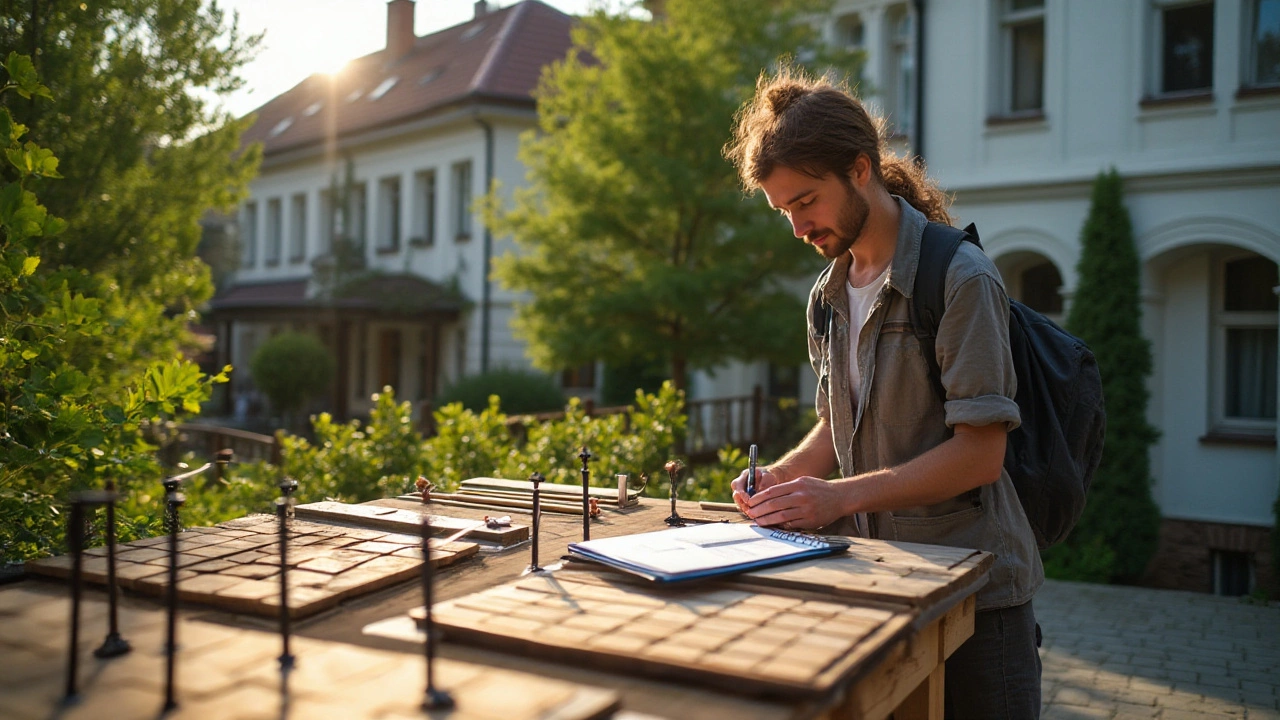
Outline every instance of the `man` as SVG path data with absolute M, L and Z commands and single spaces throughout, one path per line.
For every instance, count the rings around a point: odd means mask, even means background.
M 771 205 L 789 219 L 795 235 L 833 261 L 810 291 L 809 358 L 818 376 L 817 423 L 797 447 L 758 473 L 753 497 L 746 494 L 746 471 L 733 483 L 734 499 L 742 511 L 762 525 L 982 549 L 997 556 L 986 585 L 978 592 L 975 634 L 948 660 L 946 672 L 947 715 L 960 718 L 1038 718 L 1040 706 L 1040 669 L 1032 597 L 1044 579 L 1035 539 L 1003 464 L 1007 432 L 1020 424 L 1008 334 L 1008 300 L 995 267 L 977 245 L 962 242 L 945 276 L 945 311 L 937 329 L 936 352 L 947 400 L 939 399 L 909 317 L 922 234 L 928 221 L 949 222 L 948 197 L 913 164 L 885 151 L 878 124 L 846 89 L 784 67 L 775 77 L 761 76 L 754 99 L 742 108 L 726 155 L 733 160 L 748 191 L 762 189 Z M 825 480 L 838 468 L 840 479 Z

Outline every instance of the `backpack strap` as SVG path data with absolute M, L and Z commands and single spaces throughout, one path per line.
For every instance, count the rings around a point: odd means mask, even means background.
M 833 310 L 832 306 L 825 301 L 823 293 L 819 291 L 811 303 L 808 314 L 812 334 L 821 340 L 826 342 L 831 322 Z M 815 285 L 820 288 L 825 286 L 835 265 L 833 260 L 820 274 Z
M 946 392 L 941 380 L 941 372 L 936 353 L 936 336 L 945 308 L 945 288 L 946 272 L 961 242 L 969 241 L 982 248 L 975 225 L 971 223 L 963 231 L 940 223 L 928 222 L 923 232 L 910 312 L 911 322 L 929 367 L 931 381 L 938 396 L 945 404 Z

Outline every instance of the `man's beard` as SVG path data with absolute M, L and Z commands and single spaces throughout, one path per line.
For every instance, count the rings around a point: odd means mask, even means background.
M 815 246 L 815 250 L 828 259 L 835 259 L 848 252 L 864 229 L 869 216 L 869 205 L 853 187 L 846 186 L 846 199 L 838 214 L 836 227 L 827 230 L 828 239 L 821 247 Z M 814 235 L 821 234 L 815 231 Z

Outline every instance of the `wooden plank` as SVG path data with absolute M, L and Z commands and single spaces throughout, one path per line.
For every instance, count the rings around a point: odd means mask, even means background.
M 944 690 L 945 670 L 944 664 L 939 664 L 929 675 L 893 712 L 893 720 L 944 720 L 945 694 Z
M 302 504 L 295 508 L 296 515 L 301 518 L 343 523 L 413 535 L 420 534 L 423 511 L 369 504 L 352 504 L 329 501 Z M 508 527 L 492 528 L 482 526 L 468 533 L 469 538 L 495 543 L 505 547 L 527 540 L 529 536 L 528 526 L 514 524 Z M 475 525 L 475 521 L 434 514 L 430 514 L 433 535 L 448 535 L 465 528 Z
M 938 625 L 935 623 L 896 646 L 888 656 L 852 687 L 841 707 L 832 712 L 831 717 L 841 720 L 874 720 L 887 717 L 940 666 Z
M 530 481 L 483 477 L 465 479 L 459 484 L 459 489 L 488 489 L 515 492 L 531 495 L 533 487 Z M 547 482 L 539 485 L 540 492 L 552 496 L 561 496 L 581 498 L 581 485 L 577 485 Z M 615 484 L 613 487 L 604 487 L 592 486 L 589 490 L 589 496 L 598 498 L 602 504 L 617 505 L 617 489 Z M 628 489 L 628 505 L 638 502 L 640 491 Z
M 976 599 L 975 595 L 969 595 L 962 602 L 951 609 L 941 620 L 941 654 L 944 659 L 949 658 L 955 651 L 961 645 L 973 635 L 976 615 Z

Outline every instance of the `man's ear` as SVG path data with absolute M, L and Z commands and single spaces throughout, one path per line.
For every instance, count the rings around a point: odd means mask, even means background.
M 860 189 L 865 189 L 872 177 L 872 167 L 869 157 L 864 153 L 860 153 L 856 158 L 848 173 L 849 181 L 856 187 Z

